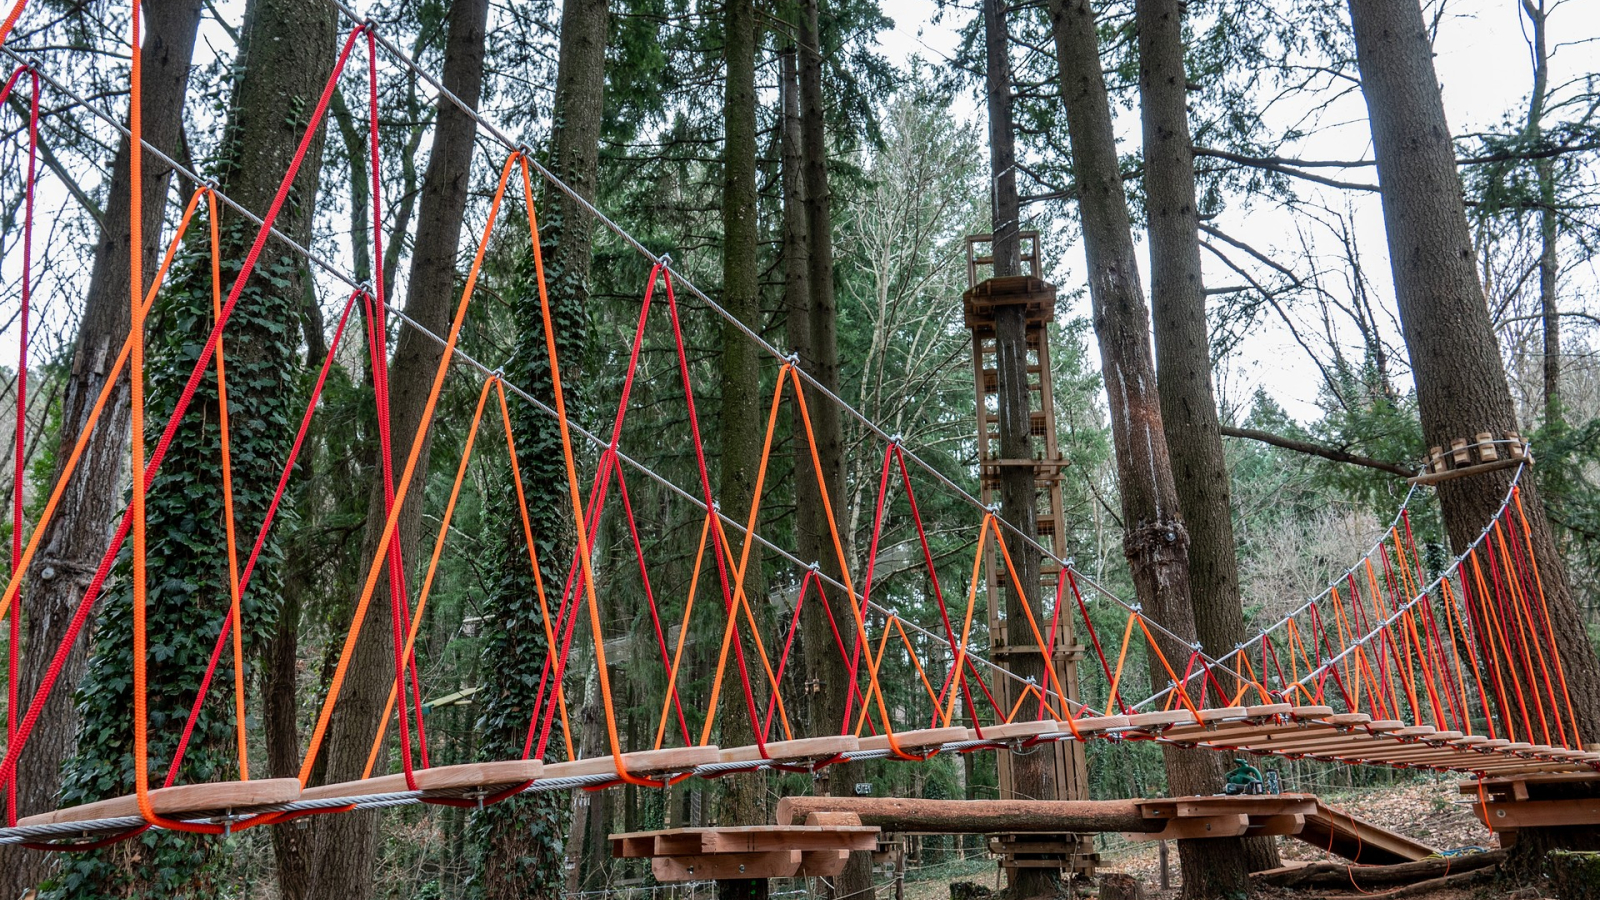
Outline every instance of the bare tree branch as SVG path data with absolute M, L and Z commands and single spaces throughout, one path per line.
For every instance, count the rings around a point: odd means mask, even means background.
M 1408 478 L 1417 473 L 1401 465 L 1351 453 L 1344 449 L 1285 437 L 1256 429 L 1239 428 L 1225 425 L 1219 430 L 1226 436 L 1252 440 L 1295 452 L 1316 456 L 1324 459 L 1373 469 Z

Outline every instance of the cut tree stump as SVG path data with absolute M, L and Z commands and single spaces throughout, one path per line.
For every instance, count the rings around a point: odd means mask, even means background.
M 949 884 L 950 900 L 989 900 L 996 896 L 996 892 L 980 884 L 970 882 L 956 881 Z
M 1134 876 L 1124 873 L 1107 872 L 1099 876 L 1099 900 L 1145 900 L 1143 884 Z
M 1551 882 L 1555 895 L 1561 900 L 1600 900 L 1600 852 L 1554 850 L 1548 854 L 1547 859 L 1549 865 Z

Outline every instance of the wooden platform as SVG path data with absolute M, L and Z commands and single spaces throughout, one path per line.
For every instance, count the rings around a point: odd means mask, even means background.
M 170 818 L 198 818 L 211 815 L 238 814 L 289 803 L 301 798 L 301 787 L 296 778 L 183 785 L 152 790 L 148 794 L 155 814 Z M 26 826 L 95 821 L 141 815 L 136 795 L 130 794 L 23 818 L 17 825 Z
M 861 825 L 859 818 L 847 813 L 813 813 L 803 825 L 766 825 L 735 827 L 684 828 L 611 835 L 613 855 L 618 858 L 651 858 L 652 874 L 660 882 L 821 876 L 830 877 L 841 873 L 851 851 L 871 851 L 877 848 L 879 828 Z
M 1290 836 L 1356 863 L 1383 864 L 1418 860 L 1434 854 L 1436 849 L 1325 805 L 1312 794 L 1283 794 L 1279 795 L 1201 796 L 1137 801 L 1145 818 L 1166 822 L 1160 831 L 1127 833 L 1123 836 L 1134 841 L 1280 835 Z
M 491 794 L 525 782 L 537 780 L 543 774 L 543 764 L 537 760 L 513 760 L 438 767 L 413 771 L 413 776 L 418 790 L 422 791 L 424 799 L 466 797 Z M 305 789 L 299 799 L 310 800 L 368 796 L 410 791 L 404 772 L 355 781 L 329 784 Z
M 718 761 L 723 763 L 746 762 L 757 765 L 765 763 L 778 764 L 832 760 L 841 754 L 859 749 L 859 740 L 850 734 L 765 743 L 766 756 L 762 755 L 763 746 L 753 745 L 725 748 L 719 750 Z
M 1592 827 L 1600 824 L 1600 772 L 1531 773 L 1462 782 L 1459 789 L 1462 795 L 1482 799 L 1471 807 L 1475 816 L 1507 843 L 1520 828 L 1553 827 Z
M 895 732 L 894 738 L 897 745 L 906 752 L 924 753 L 931 748 L 936 749 L 945 744 L 967 740 L 968 729 L 961 727 L 948 727 Z M 890 750 L 889 735 L 879 734 L 858 739 L 858 749 L 862 751 Z
M 699 766 L 719 762 L 720 749 L 715 746 L 699 746 L 623 754 L 623 766 L 630 775 L 643 776 L 689 772 Z M 547 779 L 586 777 L 605 775 L 616 777 L 619 771 L 614 756 L 607 755 L 544 765 L 541 777 Z

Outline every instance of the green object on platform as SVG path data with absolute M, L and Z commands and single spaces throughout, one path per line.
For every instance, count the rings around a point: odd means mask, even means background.
M 1245 788 L 1254 785 L 1259 785 L 1262 781 L 1262 776 L 1259 769 L 1249 764 L 1242 758 L 1235 758 L 1236 767 L 1227 775 L 1227 785 Z

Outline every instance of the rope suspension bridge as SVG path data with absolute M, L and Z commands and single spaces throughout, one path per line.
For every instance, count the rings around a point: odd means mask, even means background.
M 478 118 L 505 153 L 464 286 L 445 334 L 424 330 L 384 297 L 381 246 L 371 287 L 273 229 L 350 59 L 365 53 L 373 223 L 382 221 L 377 77 L 380 55 L 413 71 L 446 101 L 470 110 L 366 20 L 339 3 L 351 27 L 271 206 L 258 215 L 141 140 L 139 16 L 133 15 L 131 111 L 126 125 L 3 44 L 27 2 L 18 0 L 0 30 L 0 51 L 16 63 L 0 99 L 26 80 L 31 92 L 21 298 L 11 571 L 0 606 L 9 628 L 6 743 L 0 776 L 9 800 L 0 842 L 63 851 L 91 849 L 156 828 L 218 834 L 310 816 L 421 803 L 481 808 L 524 792 L 662 785 L 766 769 L 811 772 L 845 760 L 923 761 L 938 754 L 1020 750 L 1059 741 L 1148 742 L 1283 757 L 1497 776 L 1595 771 L 1600 761 L 1580 733 L 1518 490 L 1532 460 L 1521 439 L 1485 437 L 1457 457 L 1466 466 L 1515 466 L 1511 487 L 1475 542 L 1430 574 L 1412 530 L 1412 506 L 1427 490 L 1415 487 L 1379 542 L 1323 590 L 1222 658 L 1212 658 L 1035 541 L 1033 547 L 1059 565 L 1053 599 L 1021 623 L 1044 662 L 1044 684 L 1022 678 L 978 651 L 974 620 L 990 579 L 1023 590 L 1010 546 L 1018 533 L 983 503 L 816 380 L 541 166 L 529 149 Z M 25 521 L 22 493 L 35 160 L 41 92 L 56 92 L 131 136 L 133 185 L 147 156 L 196 182 L 148 290 L 143 290 L 140 192 L 132 192 L 131 328 L 79 439 L 34 521 Z M 344 349 L 353 309 L 365 324 L 365 363 L 372 371 L 385 493 L 383 538 L 369 561 L 296 778 L 251 779 L 241 629 L 248 592 L 336 358 Z M 492 452 L 484 421 L 498 420 L 548 649 L 520 758 L 433 767 L 415 647 L 475 454 Z M 217 472 L 225 502 L 229 603 L 171 759 L 150 758 L 145 500 L 199 388 L 214 378 L 222 436 Z M 261 522 L 234 521 L 226 359 L 229 321 L 268 241 L 277 240 L 350 288 Z M 18 761 L 125 544 L 132 559 L 134 792 L 19 820 L 15 801 Z M 650 265 L 609 434 L 584 429 L 570 417 L 545 275 L 535 185 L 544 182 L 582 204 Z M 21 584 L 119 379 L 126 375 L 132 393 L 132 495 L 58 647 L 27 650 L 54 655 L 33 697 L 19 697 L 20 618 L 30 613 Z M 811 439 L 810 396 L 837 406 L 875 436 L 881 456 L 866 562 L 856 572 L 821 475 L 799 481 L 826 513 L 829 560 L 803 559 L 761 533 L 762 495 L 781 411 L 789 409 Z M 754 340 L 777 364 L 751 508 L 723 511 L 708 466 L 678 291 Z M 525 208 L 552 390 L 544 401 L 458 346 L 497 227 L 509 195 Z M 159 437 L 146 452 L 144 322 L 203 202 L 210 231 L 213 324 Z M 593 542 L 605 514 L 622 517 L 649 617 L 648 646 L 664 682 L 647 745 L 626 745 L 611 688 Z M 312 779 L 372 602 L 389 603 L 394 680 L 361 780 L 314 785 Z M 684 487 L 626 453 L 621 443 L 646 335 L 669 335 L 696 480 Z M 574 548 L 561 584 L 545 582 L 517 453 L 511 403 L 528 403 L 558 424 Z M 688 590 L 681 598 L 658 594 L 629 489 L 628 478 L 646 477 L 695 510 L 700 523 Z M 419 585 L 408 585 L 398 528 L 404 505 L 423 503 L 418 461 L 431 429 L 453 414 L 470 423 Z M 802 690 L 791 658 L 804 604 L 822 605 L 849 698 L 835 733 L 801 734 L 790 712 Z M 387 367 L 391 316 L 445 348 L 402 466 L 391 465 Z M 231 662 L 238 777 L 226 782 L 180 784 L 186 750 L 225 657 Z M 946 595 L 918 504 L 916 484 L 949 494 L 972 510 L 974 551 L 968 577 Z M 604 755 L 579 756 L 566 695 L 575 646 L 594 655 L 606 736 Z M 746 578 L 758 545 L 801 574 L 793 609 L 774 630 L 759 624 Z M 1058 637 L 1075 616 L 1085 629 L 1107 692 L 1097 708 L 1061 685 L 1053 663 Z M 908 508 L 921 564 L 884 577 L 876 570 L 888 509 L 897 502 Z M 225 284 L 216 231 L 223 206 L 254 224 L 258 232 L 237 276 Z M 691 622 L 721 630 L 714 678 L 691 687 L 683 669 Z M 733 748 L 711 744 L 724 690 L 740 699 L 755 743 Z M 887 580 L 923 578 L 937 616 L 906 615 L 881 599 Z M 1154 659 L 1171 683 L 1147 697 L 1128 697 L 1130 657 Z M 446 382 L 456 368 L 479 380 L 471 415 L 441 407 Z M 1090 603 L 1119 609 L 1121 633 L 1096 631 Z M 893 678 L 921 689 L 916 704 L 891 702 L 883 686 Z M 379 771 L 390 720 L 398 737 L 399 771 Z M 813 473 L 824 470 L 810 439 Z

